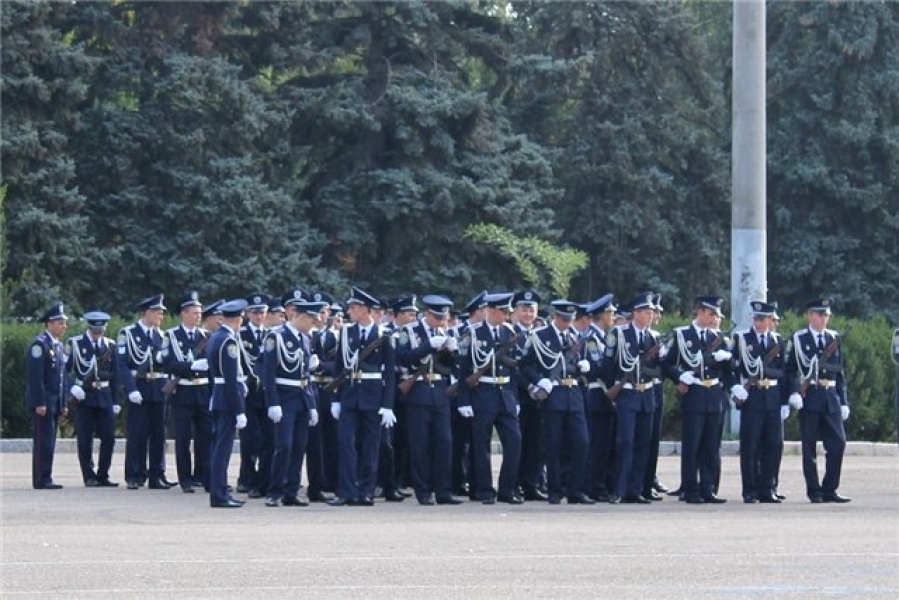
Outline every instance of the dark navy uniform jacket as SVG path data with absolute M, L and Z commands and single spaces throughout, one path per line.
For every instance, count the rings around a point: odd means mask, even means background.
M 64 407 L 67 392 L 70 387 L 66 373 L 66 367 L 67 359 L 63 345 L 53 339 L 48 332 L 44 331 L 31 342 L 27 355 L 27 370 L 26 403 L 31 413 L 39 406 L 46 406 L 48 414 L 59 414 Z
M 213 391 L 209 403 L 210 411 L 230 412 L 235 415 L 246 413 L 245 400 L 247 390 L 240 363 L 240 352 L 239 343 L 234 332 L 223 325 L 215 331 L 206 347 L 206 355 L 209 365 L 209 375 L 213 382 Z
M 676 328 L 664 364 L 665 373 L 676 385 L 684 372 L 692 371 L 697 378 L 710 383 L 710 388 L 699 385 L 689 385 L 689 391 L 681 399 L 682 408 L 685 412 L 714 413 L 721 413 L 727 393 L 723 390 L 731 388 L 730 360 L 719 362 L 709 356 L 705 356 L 712 347 L 718 350 L 728 350 L 730 345 L 727 339 L 720 331 L 708 330 L 708 340 L 704 342 L 696 328 L 691 325 Z M 681 344 L 686 355 L 693 356 L 703 353 L 703 360 L 695 368 L 684 361 Z M 710 382 L 716 379 L 720 382 L 714 386 Z
M 162 390 L 166 376 L 162 359 L 162 339 L 160 333 L 154 328 L 148 336 L 140 323 L 135 323 L 120 330 L 117 337 L 116 368 L 117 381 L 122 385 L 126 396 L 135 390 L 140 392 L 144 402 L 164 402 L 164 397 Z
M 310 337 L 286 324 L 269 332 L 264 339 L 264 356 L 261 376 L 267 407 L 280 406 L 285 413 L 300 413 L 316 408 L 315 387 L 311 385 L 310 378 L 309 362 L 312 355 Z
M 249 324 L 245 324 L 239 329 L 238 334 L 242 349 L 241 356 L 242 367 L 247 380 L 248 390 L 247 403 L 258 408 L 263 406 L 264 401 L 262 392 L 261 371 L 261 365 L 258 360 L 263 348 L 263 343 L 262 339 L 257 339 L 256 330 Z M 263 339 L 268 332 L 265 328 L 258 328 L 262 335 Z
M 484 321 L 479 326 L 472 328 L 461 338 L 459 348 L 459 377 L 457 406 L 472 406 L 475 411 L 496 413 L 502 407 L 513 416 L 517 414 L 518 403 L 515 391 L 519 383 L 518 369 L 503 361 L 496 361 L 496 348 L 514 339 L 516 334 L 510 324 L 499 325 L 500 336 L 498 341 L 494 341 L 490 326 Z M 510 383 L 497 386 L 489 383 L 479 383 L 473 390 L 468 387 L 466 379 L 476 371 L 475 358 L 486 353 L 494 352 L 484 377 L 493 378 L 508 378 Z M 520 358 L 517 345 L 507 354 L 511 362 Z
M 644 342 L 640 347 L 637 329 L 630 323 L 612 329 L 606 337 L 606 346 L 602 363 L 602 377 L 607 387 L 611 387 L 617 382 L 626 382 L 634 386 L 647 385 L 660 375 L 660 364 L 658 352 L 651 359 L 643 356 L 651 349 L 658 344 L 659 340 L 648 327 L 644 331 Z M 623 408 L 653 412 L 655 405 L 654 393 L 647 393 L 634 395 L 622 394 L 617 397 L 615 403 L 619 410 Z M 626 361 L 638 358 L 640 359 L 632 365 Z
M 615 413 L 615 405 L 607 397 L 605 391 L 605 383 L 602 379 L 603 369 L 603 355 L 605 351 L 605 344 L 606 332 L 592 324 L 581 334 L 582 346 L 581 358 L 590 362 L 590 371 L 582 376 L 587 380 L 587 388 L 585 392 L 586 409 L 588 413 Z
M 583 390 L 578 379 L 580 375 L 576 364 L 581 358 L 582 345 L 578 348 L 578 334 L 572 327 L 562 332 L 566 339 L 564 346 L 554 326 L 550 325 L 533 331 L 520 365 L 522 376 L 532 385 L 544 378 L 552 380 L 555 385 L 541 407 L 543 411 L 563 411 L 567 412 L 584 410 L 584 399 Z M 561 385 L 566 381 L 574 385 Z
M 115 341 L 104 336 L 98 339 L 99 352 L 95 349 L 94 342 L 87 332 L 69 339 L 68 370 L 72 379 L 72 383 L 83 388 L 86 397 L 80 403 L 86 406 L 109 408 L 115 403 L 114 395 L 115 383 Z
M 794 333 L 787 353 L 786 366 L 791 393 L 798 393 L 804 380 L 809 381 L 809 392 L 803 402 L 803 410 L 814 412 L 839 413 L 841 405 L 848 405 L 847 388 L 844 372 L 844 358 L 838 332 L 828 329 L 824 330 L 824 344 L 825 350 L 834 340 L 838 340 L 835 352 L 829 358 L 825 358 L 825 351 L 818 348 L 816 337 L 808 327 Z M 819 390 L 826 393 L 812 393 Z
M 753 329 L 735 334 L 732 362 L 733 384 L 743 384 L 747 389 L 748 397 L 739 408 L 744 411 L 765 411 L 778 410 L 782 404 L 786 404 L 787 399 L 783 392 L 786 384 L 785 361 L 785 343 L 782 337 L 775 333 L 767 333 L 768 344 L 763 350 L 759 334 Z M 752 364 L 748 364 L 746 357 Z
M 393 409 L 396 391 L 396 353 L 395 342 L 387 329 L 376 324 L 369 326 L 368 337 L 361 340 L 361 328 L 355 323 L 343 327 L 340 333 L 335 359 L 335 372 L 339 374 L 352 367 L 346 361 L 356 350 L 360 358 L 365 347 L 380 337 L 381 341 L 375 349 L 355 366 L 355 370 L 341 386 L 338 395 L 342 408 L 375 411 L 381 408 Z
M 428 406 L 447 405 L 446 388 L 455 369 L 455 356 L 447 350 L 437 351 L 431 347 L 426 326 L 422 321 L 417 321 L 399 329 L 397 333 L 397 363 L 408 376 L 416 376 L 422 364 L 422 360 L 431 357 L 423 376 L 423 380 L 415 383 L 407 394 L 399 399 L 404 403 L 411 405 Z
M 178 385 L 171 397 L 172 404 L 179 405 L 198 405 L 206 407 L 208 403 L 208 372 L 194 371 L 191 367 L 194 360 L 204 358 L 203 346 L 207 343 L 201 341 L 206 338 L 207 333 L 198 327 L 194 331 L 194 339 L 190 341 L 188 333 L 184 327 L 179 325 L 165 331 L 163 335 L 163 364 L 167 373 L 178 380 Z M 201 347 L 201 351 L 196 351 L 197 347 Z

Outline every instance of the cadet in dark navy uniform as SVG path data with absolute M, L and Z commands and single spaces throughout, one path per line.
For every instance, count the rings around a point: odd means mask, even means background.
M 832 301 L 826 298 L 811 301 L 806 306 L 808 327 L 794 333 L 787 354 L 787 370 L 791 393 L 788 403 L 799 411 L 802 446 L 802 459 L 807 495 L 812 503 L 829 502 L 843 503 L 851 501 L 838 493 L 846 439 L 843 421 L 849 418 L 850 410 L 848 403 L 843 350 L 839 333 L 827 328 L 831 312 Z M 825 473 L 823 479 L 819 480 L 816 459 L 816 443 L 821 439 L 825 453 Z
M 443 296 L 429 295 L 421 299 L 425 309 L 424 318 L 400 327 L 397 334 L 397 363 L 405 369 L 408 391 L 398 399 L 405 408 L 411 463 L 411 478 L 416 498 L 421 505 L 446 504 L 460 504 L 452 495 L 451 474 L 452 443 L 450 421 L 452 403 L 446 391 L 455 366 L 455 353 L 458 347 L 458 340 L 448 335 L 444 327 L 452 302 Z
M 351 297 L 348 301 L 348 312 L 353 324 L 344 326 L 340 333 L 335 361 L 336 374 L 346 376 L 331 406 L 332 415 L 338 422 L 340 455 L 338 496 L 329 503 L 333 506 L 372 506 L 377 473 L 378 451 L 381 427 L 392 427 L 397 422 L 393 409 L 396 390 L 396 375 L 395 370 L 396 350 L 390 333 L 372 318 L 372 309 L 380 301 L 354 285 Z
M 169 376 L 167 388 L 174 424 L 176 466 L 180 485 L 184 493 L 194 493 L 194 487 L 209 487 L 208 477 L 212 436 L 212 419 L 209 409 L 209 394 L 208 363 L 205 357 L 205 346 L 207 342 L 207 333 L 199 328 L 202 312 L 202 305 L 197 291 L 190 291 L 179 301 L 180 324 L 164 331 L 162 337 L 162 349 L 164 367 Z M 193 441 L 193 457 L 191 453 L 191 441 Z
M 606 502 L 610 499 L 615 488 L 615 435 L 616 413 L 615 407 L 606 394 L 606 385 L 602 378 L 602 357 L 605 352 L 607 332 L 611 329 L 613 316 L 616 309 L 613 294 L 608 294 L 587 305 L 586 311 L 592 318 L 592 322 L 583 334 L 586 358 L 591 364 L 591 369 L 586 375 L 585 403 L 589 442 L 585 491 L 593 500 Z
M 775 313 L 774 306 L 762 301 L 750 302 L 752 325 L 748 330 L 736 332 L 734 336 L 732 397 L 737 408 L 741 411 L 740 424 L 740 462 L 742 482 L 742 495 L 744 503 L 780 503 L 775 490 L 783 434 L 782 417 L 783 413 L 789 414 L 789 408 L 782 393 L 785 381 L 785 351 L 783 339 L 771 330 L 771 322 Z
M 308 497 L 310 502 L 327 502 L 332 499 L 324 492 L 336 492 L 338 477 L 338 423 L 331 413 L 330 407 L 335 393 L 329 386 L 334 382 L 335 365 L 338 340 L 342 327 L 343 307 L 335 301 L 330 306 L 331 311 L 326 326 L 313 333 L 313 352 L 319 357 L 320 363 L 312 378 L 315 385 L 319 418 L 318 428 L 321 439 L 321 481 L 314 484 L 311 476 Z
M 544 491 L 546 484 L 545 478 L 544 439 L 542 425 L 541 402 L 531 397 L 528 391 L 528 383 L 526 378 L 520 378 L 517 388 L 517 394 L 521 411 L 519 415 L 519 423 L 522 441 L 521 459 L 519 465 L 517 487 L 525 500 L 544 501 L 548 498 Z M 516 334 L 520 334 L 520 352 L 524 352 L 531 332 L 536 328 L 535 324 L 541 299 L 539 294 L 531 290 L 523 290 L 515 293 L 512 300 L 513 308 L 512 319 Z
M 512 293 L 486 294 L 487 318 L 477 327 L 473 327 L 459 340 L 459 392 L 457 403 L 459 413 L 464 417 L 472 419 L 472 447 L 474 471 L 471 483 L 475 487 L 476 498 L 485 504 L 493 504 L 497 501 L 519 505 L 525 501 L 515 490 L 521 447 L 521 435 L 518 422 L 519 406 L 515 392 L 518 354 L 516 335 L 507 320 L 511 307 Z M 491 440 L 495 427 L 503 450 L 498 487 L 494 489 L 491 462 Z
M 324 368 L 322 357 L 319 351 L 321 341 L 320 336 L 327 328 L 327 324 L 330 320 L 331 306 L 335 299 L 326 292 L 318 291 L 310 294 L 311 302 L 322 303 L 316 325 L 308 332 L 311 339 L 311 352 L 316 355 L 319 364 L 315 372 L 311 372 L 310 384 L 313 388 L 319 418 L 317 423 L 309 428 L 305 463 L 308 482 L 307 496 L 310 502 L 326 502 L 332 499 L 324 493 L 325 489 L 333 485 L 333 479 L 330 483 L 325 475 L 326 452 L 336 453 L 336 436 L 333 419 L 328 418 L 328 427 L 326 432 L 325 418 L 330 416 L 330 394 L 322 394 L 322 387 L 319 383 Z M 326 437 L 329 435 L 334 436 L 326 443 Z
M 209 483 L 210 506 L 214 508 L 239 508 L 245 503 L 230 496 L 227 471 L 233 449 L 235 430 L 246 427 L 245 400 L 247 388 L 240 361 L 240 344 L 236 333 L 241 324 L 247 303 L 242 298 L 221 304 L 222 324 L 211 337 L 206 349 L 206 357 L 209 367 L 209 375 L 213 383 L 213 390 L 209 403 L 209 409 L 212 415 L 214 434 L 210 464 Z
M 34 489 L 60 489 L 62 485 L 55 483 L 52 478 L 58 417 L 66 415 L 65 395 L 67 390 L 66 353 L 61 340 L 67 328 L 67 317 L 62 303 L 57 303 L 42 316 L 45 330 L 30 343 L 26 359 L 27 369 L 26 404 L 32 415 L 33 437 L 32 462 L 32 482 Z
M 207 336 L 215 332 L 220 327 L 222 319 L 220 307 L 226 301 L 223 299 L 219 299 L 203 308 L 201 314 L 201 319 L 200 328 L 206 332 Z
M 320 324 L 320 312 L 327 303 L 307 300 L 302 290 L 294 289 L 290 298 L 283 299 L 287 320 L 283 326 L 269 332 L 265 338 L 261 373 L 269 419 L 273 422 L 274 448 L 266 505 L 270 507 L 285 506 L 305 506 L 309 503 L 299 498 L 300 481 L 304 457 L 306 453 L 309 427 L 317 425 L 319 419 L 315 394 L 316 390 L 310 380 L 310 373 L 319 367 L 319 357 L 312 352 L 311 330 Z
M 237 493 L 247 493 L 249 498 L 259 498 L 266 494 L 271 463 L 273 433 L 271 421 L 267 418 L 267 410 L 260 378 L 258 359 L 263 347 L 263 339 L 267 332 L 265 325 L 270 299 L 268 295 L 258 292 L 247 297 L 247 322 L 237 331 L 241 347 L 241 359 L 243 371 L 247 378 L 248 394 L 246 399 L 247 425 L 240 433 L 240 466 L 237 489 Z
M 720 474 L 721 417 L 730 381 L 731 344 L 719 331 L 723 298 L 716 296 L 700 296 L 695 299 L 696 315 L 692 325 L 676 328 L 665 361 L 666 374 L 676 385 L 682 409 L 682 436 L 681 489 L 686 503 L 722 503 L 727 501 L 715 495 Z
M 655 501 L 660 501 L 664 498 L 656 492 L 667 492 L 668 488 L 660 483 L 657 474 L 658 459 L 661 439 L 661 424 L 664 412 L 664 388 L 661 372 L 654 380 L 655 385 L 653 389 L 654 399 L 654 409 L 652 417 L 649 453 L 642 494 L 646 498 Z M 661 304 L 661 294 L 655 294 L 653 299 L 654 307 L 654 315 L 653 322 L 650 326 L 652 332 L 655 337 L 661 340 L 661 333 L 652 327 L 659 324 L 664 310 Z M 662 343 L 659 358 L 664 359 L 667 348 L 666 344 Z
M 126 435 L 125 478 L 129 489 L 136 489 L 148 480 L 149 489 L 167 489 L 175 485 L 165 478 L 165 402 L 163 390 L 166 376 L 163 370 L 162 339 L 159 330 L 165 311 L 162 293 L 137 303 L 137 308 L 140 312 L 139 321 L 120 330 L 117 337 L 116 369 L 118 382 L 123 388 L 128 400 L 126 415 Z
M 614 504 L 621 503 L 647 504 L 652 502 L 641 495 L 649 453 L 652 414 L 655 404 L 653 389 L 660 371 L 658 358 L 659 342 L 650 329 L 654 312 L 653 293 L 647 292 L 636 297 L 628 307 L 632 312 L 632 320 L 627 324 L 614 327 L 606 338 L 606 348 L 603 360 L 603 378 L 608 390 L 607 395 L 615 403 L 618 417 L 616 435 L 616 464 L 617 478 L 615 490 L 609 501 Z
M 90 311 L 83 316 L 89 328 L 82 335 L 71 338 L 68 342 L 69 350 L 68 357 L 69 369 L 73 382 L 70 392 L 75 399 L 75 419 L 78 449 L 78 457 L 84 483 L 88 487 L 115 487 L 119 484 L 110 480 L 109 474 L 115 442 L 115 419 L 122 407 L 116 403 L 113 392 L 115 388 L 115 341 L 104 336 L 110 317 L 106 312 Z M 100 442 L 99 453 L 96 468 L 93 459 L 93 442 L 95 432 Z

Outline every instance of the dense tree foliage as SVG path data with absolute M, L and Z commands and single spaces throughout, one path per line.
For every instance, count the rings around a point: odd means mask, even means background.
M 473 1 L 440 2 L 3 2 L 2 11 L 2 181 L 9 193 L 3 204 L 5 313 L 34 315 L 59 296 L 78 310 L 98 306 L 125 315 L 134 300 L 160 290 L 174 296 L 195 287 L 208 299 L 262 289 L 277 293 L 294 284 L 344 294 L 350 281 L 372 287 L 378 293 L 446 291 L 461 301 L 479 289 L 520 287 L 516 261 L 464 236 L 470 225 L 487 224 L 589 254 L 590 264 L 571 281 L 572 297 L 585 300 L 611 290 L 624 298 L 646 288 L 662 291 L 668 308 L 686 308 L 694 294 L 729 290 L 730 5 L 689 0 L 653 3 Z M 769 278 L 772 297 L 797 309 L 810 295 L 835 294 L 847 315 L 899 317 L 897 154 L 899 4 L 838 2 L 769 4 Z

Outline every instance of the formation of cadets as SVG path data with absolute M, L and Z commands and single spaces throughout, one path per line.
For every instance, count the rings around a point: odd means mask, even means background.
M 326 502 L 333 506 L 373 506 L 376 496 L 395 503 L 413 497 L 420 505 L 459 504 L 465 498 L 485 504 L 543 501 L 553 504 L 651 504 L 667 492 L 688 504 L 720 503 L 720 449 L 725 414 L 732 402 L 740 411 L 740 463 L 744 503 L 777 503 L 784 421 L 795 408 L 801 425 L 803 473 L 810 502 L 849 502 L 838 491 L 849 409 L 840 334 L 827 326 L 832 304 L 825 298 L 806 305 L 808 325 L 785 340 L 777 331 L 776 303 L 751 302 L 752 326 L 727 337 L 721 329 L 722 297 L 697 296 L 694 321 L 663 336 L 655 328 L 663 313 L 660 294 L 645 292 L 618 308 L 611 293 L 585 305 L 559 299 L 542 316 L 537 292 L 480 293 L 458 312 L 447 297 L 402 295 L 386 302 L 355 286 L 345 306 L 327 294 L 294 288 L 278 299 L 261 293 L 203 306 L 196 291 L 178 300 L 180 324 L 161 331 L 166 308 L 161 294 L 138 302 L 139 320 L 121 329 L 114 341 L 105 334 L 110 315 L 96 310 L 84 315 L 88 330 L 64 342 L 68 318 L 59 302 L 44 315 L 45 330 L 29 345 L 27 401 L 34 420 L 33 487 L 58 490 L 51 477 L 57 421 L 73 398 L 79 462 L 86 487 L 117 487 L 110 475 L 116 418 L 124 404 L 126 444 L 123 474 L 127 488 L 206 490 L 212 507 L 238 508 L 251 498 L 270 507 Z M 670 492 L 656 477 L 663 402 L 663 380 L 672 381 L 682 416 L 680 488 Z M 165 456 L 166 426 L 170 418 L 174 434 L 176 483 L 169 480 Z M 236 432 L 240 435 L 240 462 L 235 488 L 229 485 L 228 468 Z M 498 479 L 494 480 L 491 459 L 494 431 L 503 449 Z M 815 451 L 818 440 L 823 442 L 827 467 L 819 478 Z M 101 441 L 96 463 L 92 452 L 95 435 Z M 301 497 L 303 466 L 309 486 Z M 899 329 L 894 351 L 899 361 Z

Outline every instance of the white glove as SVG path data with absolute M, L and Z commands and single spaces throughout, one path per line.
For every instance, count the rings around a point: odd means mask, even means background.
M 309 417 L 308 424 L 310 427 L 314 427 L 318 424 L 319 420 L 319 415 L 317 410 L 313 408 L 309 412 Z
M 240 430 L 245 428 L 247 425 L 247 418 L 245 412 L 240 414 L 236 415 L 236 429 Z
M 309 362 L 309 371 L 315 371 L 320 365 L 320 360 L 318 356 L 314 354 L 312 354 L 309 359 L 308 364 Z
M 719 349 L 712 354 L 713 358 L 718 362 L 724 362 L 730 360 L 732 356 L 731 352 L 727 350 Z
M 590 362 L 586 360 L 580 360 L 577 364 L 578 370 L 582 373 L 588 373 L 591 367 Z
M 516 404 L 515 411 L 515 415 L 517 418 L 520 414 L 521 410 L 521 406 Z
M 668 353 L 668 346 L 666 345 L 662 345 L 659 350 L 658 355 L 661 360 L 665 359 Z
M 445 344 L 445 348 L 452 352 L 456 352 L 458 349 L 458 340 L 453 337 L 448 337 Z
M 196 371 L 208 371 L 208 360 L 205 358 L 201 358 L 203 359 L 194 360 L 191 365 L 191 370 Z
M 692 371 L 687 371 L 680 375 L 679 380 L 682 383 L 689 386 L 698 383 L 698 381 L 696 377 Z
M 332 402 L 330 406 L 330 410 L 332 417 L 336 420 L 338 420 L 340 415 L 341 410 L 341 406 L 339 402 Z
M 155 360 L 157 363 L 161 363 L 163 360 L 163 355 L 162 351 L 157 351 L 156 355 L 155 356 Z
M 543 378 L 538 381 L 536 385 L 540 388 L 544 390 L 548 394 L 550 394 L 553 388 L 553 384 L 552 381 L 546 378 Z
M 432 348 L 438 350 L 446 343 L 447 337 L 443 335 L 436 335 L 431 337 L 429 342 Z
M 128 398 L 129 402 L 140 405 L 143 400 L 141 393 L 138 391 L 133 391 L 128 394 Z
M 394 426 L 397 422 L 395 414 L 393 410 L 388 408 L 381 408 L 378 412 L 379 415 L 381 415 L 381 425 L 386 428 L 390 428 Z
M 737 399 L 737 400 L 744 401 L 748 398 L 748 392 L 743 385 L 738 384 L 731 387 L 731 395 Z
M 467 418 L 473 418 L 474 414 L 471 406 L 461 406 L 456 409 L 462 417 Z
M 282 409 L 279 405 L 275 405 L 268 408 L 267 413 L 268 418 L 274 423 L 279 423 L 283 417 L 283 413 Z
M 848 419 L 850 415 L 850 407 L 847 405 L 841 405 L 840 409 L 841 413 L 841 419 L 844 421 Z
M 794 393 L 790 395 L 788 400 L 789 406 L 790 406 L 797 410 L 801 410 L 803 407 L 803 400 L 799 393 Z
M 121 412 L 122 408 L 120 405 L 116 404 L 115 403 L 112 407 L 113 415 L 117 415 Z
M 82 387 L 78 385 L 72 385 L 70 389 L 71 395 L 78 400 L 81 401 L 85 399 L 85 393 Z
M 790 407 L 787 405 L 782 405 L 780 408 L 780 413 L 781 421 L 785 421 L 789 416 L 790 412 Z

